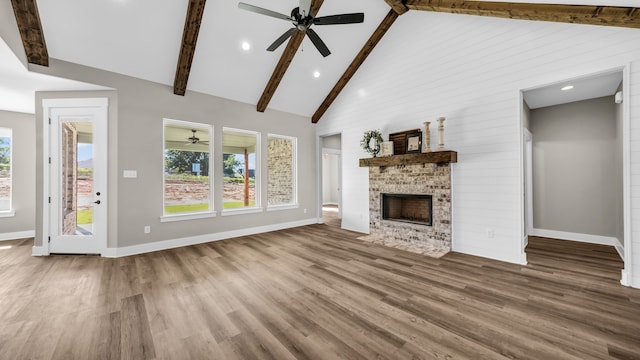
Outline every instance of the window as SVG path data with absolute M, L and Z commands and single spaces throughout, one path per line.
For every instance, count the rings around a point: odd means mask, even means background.
M 289 206 L 297 204 L 296 175 L 296 147 L 297 143 L 296 138 L 269 134 L 268 137 L 268 150 L 267 159 L 268 179 L 267 198 L 269 207 Z
M 260 206 L 259 202 L 258 185 L 259 176 L 256 164 L 259 164 L 258 156 L 259 142 L 259 133 L 249 131 L 225 128 L 223 131 L 223 172 L 224 178 L 223 183 L 224 187 L 223 194 L 223 209 L 227 210 L 231 209 L 256 208 Z
M 4 128 L 0 127 L 0 214 L 4 213 L 7 214 L 11 213 L 12 206 L 11 202 L 12 198 L 12 153 L 12 130 L 8 128 Z
M 208 125 L 175 120 L 164 119 L 164 216 L 163 221 L 169 221 L 178 215 L 199 214 L 213 214 L 212 187 L 212 175 L 210 178 L 212 139 L 212 127 Z

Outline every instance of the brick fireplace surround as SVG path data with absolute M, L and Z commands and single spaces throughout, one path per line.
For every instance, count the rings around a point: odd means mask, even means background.
M 451 186 L 450 163 L 421 163 L 417 164 L 382 166 L 370 166 L 369 171 L 369 181 L 370 235 L 362 239 L 388 246 L 400 248 L 410 251 L 437 257 L 444 255 L 451 250 Z M 408 194 L 423 194 L 432 195 L 433 211 L 433 222 L 432 226 L 387 220 L 383 220 L 381 214 L 381 193 Z

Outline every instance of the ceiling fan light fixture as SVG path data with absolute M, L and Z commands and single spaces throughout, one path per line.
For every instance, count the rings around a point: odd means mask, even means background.
M 315 78 L 319 78 L 321 74 L 320 73 L 320 72 L 316 70 L 316 71 L 313 72 L 313 77 Z
M 243 51 L 249 51 L 251 48 L 251 44 L 249 42 L 245 41 L 244 41 L 241 43 L 241 47 Z

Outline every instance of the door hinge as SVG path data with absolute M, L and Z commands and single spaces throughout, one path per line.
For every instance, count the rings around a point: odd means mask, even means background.
M 51 197 L 48 197 L 48 202 L 50 205 L 51 201 Z
M 51 164 L 51 157 L 48 158 L 48 163 Z
M 50 235 L 48 238 L 48 243 L 50 243 L 51 239 Z
M 49 125 L 51 125 L 51 118 L 47 119 L 49 120 Z

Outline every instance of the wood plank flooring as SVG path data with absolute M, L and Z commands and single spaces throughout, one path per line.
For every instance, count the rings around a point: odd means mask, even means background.
M 640 291 L 619 285 L 621 263 L 612 248 L 532 237 L 528 250 L 529 266 L 520 266 L 454 253 L 435 259 L 355 240 L 360 234 L 322 225 L 304 227 L 118 259 L 78 256 L 30 257 L 32 239 L 2 242 L 8 249 L 0 250 L 0 359 L 508 359 L 640 359 Z

